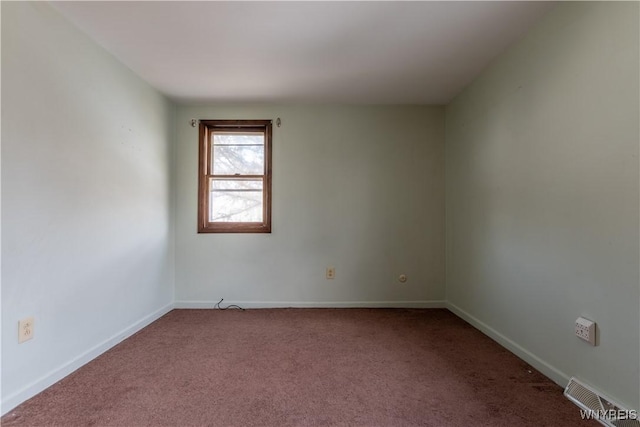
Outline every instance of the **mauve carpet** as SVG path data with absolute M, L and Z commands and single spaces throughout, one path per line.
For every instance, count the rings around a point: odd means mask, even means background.
M 259 310 L 175 310 L 7 414 L 1 420 L 3 426 L 331 426 L 598 426 L 595 421 L 581 421 L 578 408 L 564 398 L 560 387 L 481 333 L 446 310 L 397 309 L 263 309 Z

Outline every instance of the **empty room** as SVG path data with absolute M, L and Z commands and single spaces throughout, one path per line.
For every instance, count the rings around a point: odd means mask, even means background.
M 640 2 L 384 2 L 92 2 L 1 2 L 1 425 L 6 426 L 617 426 L 640 426 Z

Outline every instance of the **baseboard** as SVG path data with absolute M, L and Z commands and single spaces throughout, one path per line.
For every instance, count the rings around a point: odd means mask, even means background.
M 476 328 L 505 348 L 510 351 L 549 378 L 557 384 L 564 388 L 568 384 L 570 377 L 565 373 L 554 367 L 540 358 L 478 319 L 454 304 L 447 302 L 446 306 L 450 311 Z
M 447 308 L 445 300 L 401 301 L 350 301 L 346 302 L 330 301 L 311 302 L 307 301 L 250 301 L 224 300 L 221 305 L 225 307 L 229 305 L 234 304 L 244 308 L 252 309 L 265 308 Z M 175 301 L 175 309 L 210 309 L 215 307 L 218 301 Z
M 20 404 L 34 396 L 57 382 L 100 355 L 169 312 L 174 308 L 174 304 L 171 303 L 143 318 L 104 341 L 85 352 L 69 362 L 52 371 L 13 394 L 7 397 L 2 399 L 0 412 L 3 416 Z

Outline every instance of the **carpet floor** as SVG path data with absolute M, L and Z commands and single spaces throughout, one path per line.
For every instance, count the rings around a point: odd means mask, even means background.
M 260 310 L 174 310 L 46 390 L 6 414 L 1 420 L 2 426 L 365 426 L 598 426 L 598 422 L 581 420 L 579 409 L 563 397 L 561 388 L 480 332 L 446 310 L 430 309 L 264 309 Z

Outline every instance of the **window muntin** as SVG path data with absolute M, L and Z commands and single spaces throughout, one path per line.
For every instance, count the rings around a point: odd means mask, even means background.
M 253 121 L 245 120 L 230 121 L 209 120 L 200 122 L 200 159 L 198 232 L 224 232 L 269 233 L 271 226 L 270 210 L 271 206 L 271 122 L 266 120 Z

